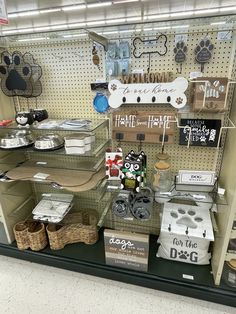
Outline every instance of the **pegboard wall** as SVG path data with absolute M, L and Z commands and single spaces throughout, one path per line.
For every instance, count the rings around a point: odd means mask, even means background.
M 10 52 L 19 51 L 23 54 L 29 52 L 33 55 L 36 61 L 42 68 L 42 73 L 41 81 L 43 88 L 42 95 L 36 99 L 32 98 L 26 99 L 19 97 L 20 105 L 23 110 L 37 106 L 39 108 L 47 108 L 51 118 L 65 118 L 82 117 L 99 118 L 99 116 L 92 107 L 92 101 L 93 95 L 90 88 L 90 83 L 95 82 L 96 78 L 104 78 L 103 70 L 104 66 L 102 48 L 99 48 L 98 53 L 100 57 L 100 69 L 92 63 L 92 53 L 93 43 L 90 41 L 67 41 L 63 42 L 51 42 L 32 45 L 28 46 L 24 44 L 23 46 L 11 47 Z
M 105 55 L 102 47 L 98 48 L 98 52 L 100 59 L 100 69 L 92 63 L 92 53 L 93 43 L 88 40 L 78 40 L 73 39 L 59 42 L 48 41 L 47 43 L 37 43 L 11 46 L 10 51 L 30 52 L 42 68 L 43 75 L 41 79 L 44 93 L 37 99 L 37 108 L 47 108 L 50 118 L 73 118 L 77 117 L 100 118 L 105 116 L 97 114 L 93 108 L 92 101 L 95 95 L 90 88 L 90 83 L 99 78 L 105 79 Z M 200 66 L 195 60 L 194 51 L 201 39 L 209 38 L 214 46 L 211 60 L 204 67 L 204 77 L 224 77 L 233 78 L 232 72 L 235 71 L 235 35 L 232 31 L 231 40 L 217 40 L 218 31 L 209 31 L 205 34 L 202 30 L 186 33 L 182 38 L 185 42 L 187 47 L 186 60 L 182 67 L 182 74 L 177 74 L 180 65 L 175 63 L 173 51 L 176 43 L 176 35 L 171 32 L 167 34 L 167 46 L 168 50 L 165 56 L 160 56 L 156 54 L 151 55 L 150 66 L 150 72 L 173 72 L 173 79 L 180 75 L 189 78 L 189 72 L 200 71 Z M 165 145 L 165 150 L 171 157 L 172 170 L 174 175 L 179 169 L 206 170 L 216 170 L 219 174 L 226 132 L 222 133 L 221 148 L 194 147 L 178 146 L 178 132 L 177 127 L 174 144 Z M 113 220 L 111 216 L 107 215 L 107 222 L 108 226 L 143 232 L 158 233 L 159 223 L 159 217 L 156 210 L 152 222 L 147 224 L 133 223 L 133 230 L 127 223 Z M 228 125 L 228 121 L 233 92 L 231 88 L 228 99 L 228 111 L 224 113 L 204 113 L 198 114 L 191 112 L 191 106 L 187 106 L 188 110 L 184 110 L 178 117 L 185 118 L 208 118 L 221 119 L 224 126 Z M 144 55 L 140 58 L 134 58 L 132 44 L 134 37 L 125 39 L 129 41 L 131 49 L 130 68 L 130 73 L 135 69 L 143 69 L 145 73 L 149 66 L 149 55 Z M 161 144 L 143 144 L 142 148 L 146 153 L 148 160 L 148 180 L 156 160 L 156 156 L 161 150 Z M 142 111 L 163 111 L 178 114 L 170 105 L 142 105 Z M 36 106 L 36 101 L 32 99 L 20 99 L 21 109 L 32 108 Z M 124 153 L 128 153 L 130 149 L 139 150 L 138 144 L 130 144 L 121 143 Z M 126 106 L 126 110 L 139 110 L 140 106 Z M 141 38 L 154 38 L 150 35 Z M 113 142 L 114 147 L 118 144 Z M 119 41 L 124 39 L 114 39 Z

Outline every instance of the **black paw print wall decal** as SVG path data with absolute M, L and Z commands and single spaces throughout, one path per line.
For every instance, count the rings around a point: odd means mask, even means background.
M 182 41 L 178 41 L 174 49 L 175 58 L 175 62 L 180 64 L 180 70 L 177 70 L 177 73 L 181 74 L 182 72 L 182 64 L 185 62 L 186 58 L 187 47 L 185 43 Z
M 0 73 L 1 83 L 1 88 L 5 95 L 10 96 L 35 97 L 39 96 L 42 91 L 42 86 L 40 80 L 42 73 L 41 67 L 36 63 L 33 57 L 29 52 L 23 55 L 19 52 L 16 51 L 11 54 L 5 50 L 1 55 Z
M 208 62 L 211 59 L 212 55 L 212 51 L 214 47 L 214 46 L 209 39 L 204 39 L 200 41 L 200 42 L 195 49 L 195 53 L 196 57 L 195 58 L 198 63 L 201 64 L 201 72 L 205 71 L 204 70 L 204 64 Z

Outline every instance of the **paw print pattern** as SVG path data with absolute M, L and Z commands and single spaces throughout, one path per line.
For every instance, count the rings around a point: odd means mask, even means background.
M 179 105 L 183 103 L 183 98 L 179 97 L 176 99 L 176 103 Z
M 219 98 L 221 93 L 224 93 L 226 89 L 227 88 L 223 85 L 220 85 L 220 81 L 218 80 L 217 80 L 213 82 L 207 81 L 206 86 L 205 88 L 205 85 L 199 85 L 199 91 L 204 92 L 206 93 L 205 97 L 208 98 L 212 97 L 213 98 Z
M 183 41 L 179 41 L 178 43 L 177 41 L 176 47 L 174 49 L 175 59 L 176 63 L 181 63 L 185 62 L 186 58 L 187 47 Z
M 40 95 L 42 91 L 42 86 L 39 80 L 42 74 L 41 67 L 35 63 L 33 57 L 30 53 L 26 53 L 23 57 L 20 52 L 15 51 L 12 55 L 6 51 L 1 54 L 0 74 L 1 82 L 1 88 L 5 95 L 10 96 L 36 97 Z
M 202 218 L 196 214 L 195 210 L 189 209 L 191 210 L 186 211 L 184 208 L 183 210 L 180 206 L 177 211 L 173 211 L 169 214 L 175 219 L 176 219 L 176 224 L 178 225 L 182 225 L 186 226 L 186 230 L 189 228 L 195 229 L 197 228 L 199 223 L 202 223 L 203 219 L 204 218 Z
M 190 253 L 189 255 L 187 251 L 180 250 L 182 251 L 178 252 L 179 259 L 183 259 L 187 260 L 187 259 L 190 255 Z
M 113 84 L 112 83 L 111 88 L 114 92 L 117 88 L 117 85 L 116 84 Z
M 211 43 L 209 39 L 205 39 L 207 40 L 201 40 L 200 42 L 195 49 L 196 61 L 201 64 L 201 70 L 203 73 L 204 68 L 204 64 L 210 60 L 212 56 L 212 51 L 214 47 Z

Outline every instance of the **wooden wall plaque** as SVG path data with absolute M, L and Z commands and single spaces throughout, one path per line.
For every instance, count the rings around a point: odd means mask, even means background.
M 132 269 L 142 271 L 147 271 L 148 267 L 149 245 L 149 235 L 139 234 L 114 230 L 106 229 L 104 231 L 104 240 L 105 250 L 106 264 L 119 267 Z
M 226 111 L 227 109 L 228 108 L 224 107 L 225 102 L 226 94 L 228 79 L 223 77 L 213 77 L 209 78 L 205 77 L 203 77 L 196 80 L 203 81 L 207 81 L 206 86 L 204 82 L 197 82 L 193 84 L 193 91 L 194 89 L 193 98 L 193 111 L 214 112 L 222 111 Z M 203 108 L 204 92 L 205 90 L 205 104 Z
M 133 112 L 118 112 L 113 114 L 112 127 L 112 133 L 113 139 L 122 141 L 127 142 L 139 142 L 138 134 L 144 134 L 145 138 L 143 141 L 149 143 L 161 143 L 165 124 L 165 143 L 173 143 L 174 139 L 176 124 L 168 121 L 174 121 L 174 114 L 169 113 L 149 112 L 145 112 L 139 111 L 135 113 Z

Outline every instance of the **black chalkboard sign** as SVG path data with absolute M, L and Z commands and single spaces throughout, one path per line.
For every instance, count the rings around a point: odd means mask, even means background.
M 187 127 L 191 127 L 191 132 L 190 145 L 195 146 L 217 147 L 221 125 L 221 120 L 209 119 L 181 119 L 180 124 L 185 127 L 180 129 L 180 133 L 179 144 L 182 145 L 186 145 L 188 144 L 189 134 L 189 128 Z

